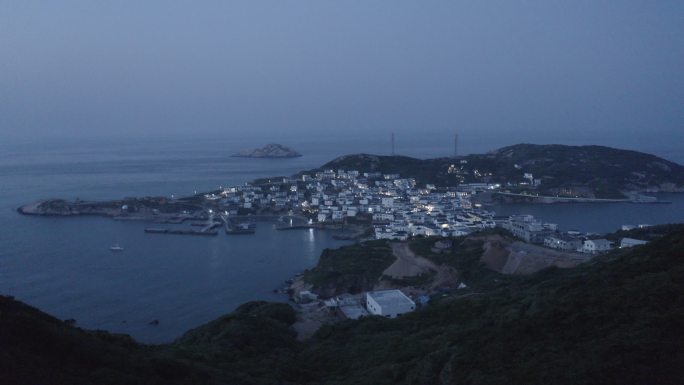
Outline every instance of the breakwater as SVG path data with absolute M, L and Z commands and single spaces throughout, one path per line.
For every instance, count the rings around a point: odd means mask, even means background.
M 148 228 L 144 229 L 144 233 L 159 234 L 185 235 L 210 236 L 214 236 L 219 233 L 216 231 L 212 231 L 190 230 L 177 229 L 159 228 Z

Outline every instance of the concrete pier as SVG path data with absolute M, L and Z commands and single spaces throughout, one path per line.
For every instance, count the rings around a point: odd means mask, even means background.
M 219 233 L 216 231 L 209 231 L 187 230 L 178 229 L 158 228 L 146 228 L 144 231 L 145 233 L 160 234 L 188 235 L 216 236 Z

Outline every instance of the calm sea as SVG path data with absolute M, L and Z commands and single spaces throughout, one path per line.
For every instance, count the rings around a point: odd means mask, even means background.
M 187 237 L 144 234 L 145 223 L 123 223 L 104 218 L 47 218 L 20 216 L 14 210 L 22 204 L 44 198 L 116 199 L 129 196 L 184 195 L 228 185 L 241 184 L 258 177 L 285 175 L 319 166 L 338 155 L 360 152 L 387 153 L 387 142 L 355 139 L 284 138 L 283 142 L 304 153 L 304 157 L 286 160 L 246 159 L 228 157 L 239 149 L 259 146 L 266 141 L 213 140 L 95 141 L 0 144 L 0 293 L 14 296 L 61 319 L 74 318 L 80 327 L 128 333 L 140 341 L 154 343 L 169 342 L 187 330 L 231 311 L 242 302 L 259 299 L 285 301 L 286 297 L 272 292 L 294 274 L 315 265 L 322 250 L 346 244 L 332 239 L 332 233 L 324 231 L 275 231 L 272 224 L 260 223 L 254 236 Z M 502 214 L 531 212 L 546 221 L 559 223 L 562 228 L 589 231 L 611 231 L 624 224 L 684 222 L 684 196 L 674 194 L 663 197 L 675 202 L 671 205 L 597 205 L 547 206 L 516 205 L 496 209 Z M 396 146 L 401 153 L 421 157 L 442 156 L 450 153 L 448 146 L 418 140 Z M 124 252 L 114 254 L 108 249 L 115 242 L 126 248 Z M 159 320 L 159 325 L 149 325 L 152 320 Z M 474 147 L 479 151 L 493 149 Z

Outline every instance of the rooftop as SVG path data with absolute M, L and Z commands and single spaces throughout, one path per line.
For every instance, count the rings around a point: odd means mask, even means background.
M 414 302 L 401 291 L 394 289 L 395 290 L 372 291 L 367 293 L 368 296 L 372 298 L 381 306 L 388 304 L 392 304 L 403 303 L 409 305 L 414 305 Z
M 368 316 L 369 314 L 367 310 L 363 307 L 358 304 L 356 305 L 350 305 L 340 306 L 339 308 L 346 318 L 355 320 L 360 318 L 364 316 Z

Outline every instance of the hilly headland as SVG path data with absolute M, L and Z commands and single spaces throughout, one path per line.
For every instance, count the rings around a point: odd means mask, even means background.
M 567 198 L 627 199 L 639 193 L 666 192 L 684 192 L 684 166 L 646 153 L 600 146 L 581 146 L 518 144 L 484 154 L 428 159 L 421 159 L 399 156 L 385 156 L 362 154 L 343 156 L 324 165 L 319 169 L 355 169 L 390 174 L 395 173 L 414 178 L 418 184 L 433 184 L 439 186 L 453 186 L 473 184 L 484 184 L 494 186 L 496 191 L 525 194 L 531 196 L 540 195 Z

